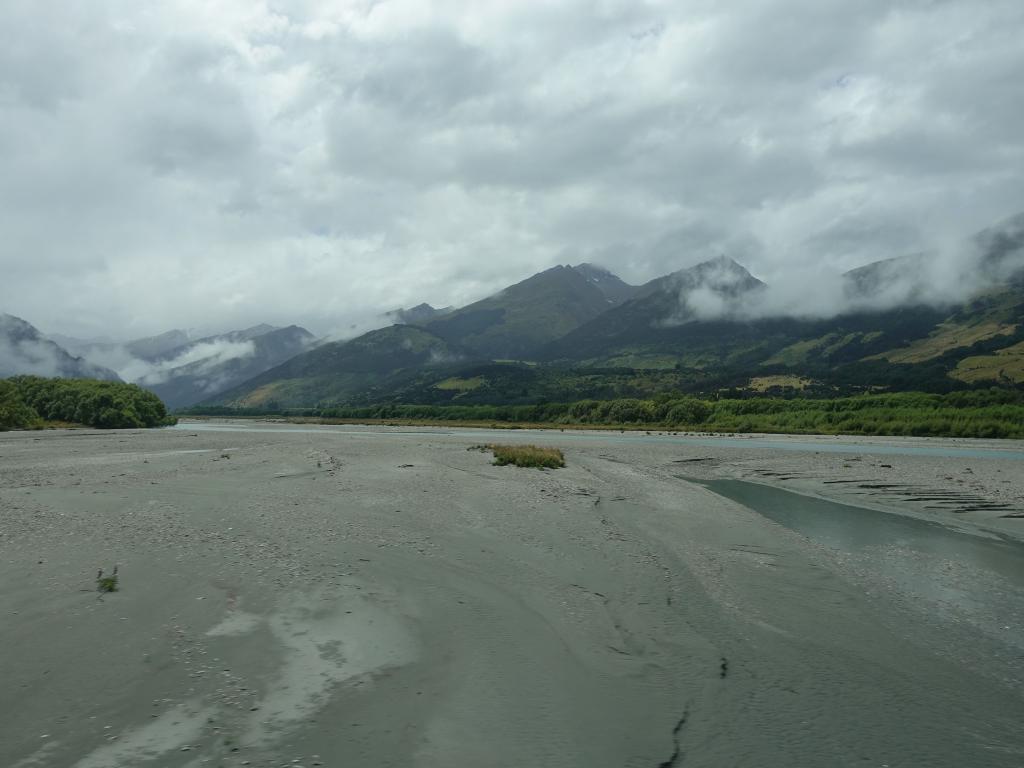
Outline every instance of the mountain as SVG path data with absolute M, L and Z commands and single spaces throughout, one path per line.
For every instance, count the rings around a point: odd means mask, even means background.
M 170 351 L 188 344 L 192 336 L 187 331 L 175 329 L 155 336 L 137 339 L 127 342 L 116 342 L 108 338 L 94 339 L 87 339 L 61 334 L 49 334 L 48 338 L 64 348 L 74 355 L 92 359 L 121 361 L 132 359 L 151 361 L 157 360 Z
M 91 363 L 70 353 L 59 345 L 43 336 L 34 326 L 15 316 L 0 313 L 0 378 L 21 374 L 29 374 L 50 377 L 73 378 L 93 378 L 117 381 L 121 380 L 114 371 Z
M 107 338 L 99 339 L 87 339 L 61 334 L 49 334 L 48 338 L 67 350 L 73 355 L 87 359 L 102 366 L 118 372 L 121 378 L 131 381 L 135 380 L 154 363 L 163 359 L 174 350 L 183 348 L 188 345 L 192 336 L 187 331 L 175 329 L 155 336 L 142 338 L 126 342 L 116 342 Z
M 314 339 L 313 335 L 303 328 L 296 326 L 277 328 L 266 324 L 242 330 L 199 339 L 161 353 L 150 370 L 138 379 L 138 383 L 153 391 L 172 409 L 191 405 L 252 378 L 292 358 L 309 348 Z
M 127 342 L 124 346 L 133 357 L 149 361 L 154 361 L 165 358 L 171 352 L 189 344 L 191 336 L 186 330 L 174 329 L 155 336 L 142 338 Z
M 179 345 L 167 346 L 171 339 L 176 337 L 179 332 L 173 331 L 148 339 L 129 342 L 124 345 L 129 351 L 136 352 L 143 349 L 145 354 L 135 356 L 148 362 L 157 363 L 177 363 L 182 364 L 203 357 L 203 352 L 215 346 L 230 343 L 241 343 L 249 341 L 279 329 L 269 324 L 261 324 L 244 329 L 210 335 L 196 339 L 189 337 Z M 152 343 L 152 339 L 162 339 L 166 339 L 164 344 Z
M 373 399 L 378 392 L 389 390 L 425 369 L 441 370 L 473 360 L 473 354 L 450 343 L 427 329 L 405 325 L 396 325 L 372 331 L 349 341 L 327 343 L 304 353 L 208 400 L 204 404 L 256 408 L 301 407 L 318 404 L 331 404 L 350 401 L 355 398 Z
M 842 282 L 844 297 L 850 302 L 857 304 L 889 304 L 898 303 L 909 305 L 925 302 L 928 295 L 928 254 L 921 253 L 911 255 L 880 260 L 843 273 Z
M 599 290 L 605 297 L 608 303 L 612 305 L 617 305 L 633 297 L 639 288 L 626 283 L 617 276 L 605 268 L 588 263 L 582 263 L 571 268 Z
M 972 244 L 979 255 L 979 269 L 988 278 L 998 281 L 1002 280 L 1019 281 L 1024 279 L 1024 213 L 1020 213 L 978 233 L 972 239 Z
M 727 319 L 701 320 L 670 326 L 638 328 L 636 336 L 606 337 L 592 350 L 578 337 L 573 340 L 582 355 L 598 353 L 598 358 L 562 359 L 539 365 L 476 363 L 441 372 L 424 371 L 394 389 L 377 391 L 376 402 L 439 404 L 518 404 L 612 398 L 651 397 L 660 393 L 698 392 L 710 393 L 726 389 L 765 391 L 776 387 L 806 389 L 824 395 L 884 390 L 946 391 L 967 386 L 1024 386 L 1024 289 L 1011 285 L 990 291 L 950 310 L 923 305 L 846 313 L 830 318 L 813 320 L 782 317 L 745 321 Z
M 619 278 L 585 264 L 580 267 L 557 266 L 532 276 L 493 295 L 428 322 L 424 326 L 448 342 L 468 349 L 480 356 L 493 359 L 527 359 L 543 345 L 560 337 L 601 314 L 617 301 L 611 296 L 623 292 L 615 283 Z
M 942 391 L 973 386 L 1024 386 L 1024 214 L 977 234 L 954 262 L 925 254 L 878 261 L 842 275 L 833 317 L 786 316 L 770 310 L 779 296 L 733 259 L 719 257 L 633 287 L 594 265 L 560 266 L 535 275 L 488 298 L 424 322 L 422 327 L 396 326 L 307 353 L 211 401 L 222 405 L 312 407 L 321 404 L 418 403 L 515 403 L 568 401 L 584 398 L 651 396 L 660 392 L 713 392 L 732 388 L 761 391 L 788 386 L 826 394 L 884 390 Z M 972 298 L 954 301 L 949 279 Z
M 615 368 L 679 371 L 691 387 L 741 386 L 763 381 L 818 382 L 822 387 L 944 390 L 962 383 L 1024 384 L 1024 281 L 1017 277 L 981 288 L 971 300 L 958 303 L 927 302 L 923 281 L 925 255 L 880 261 L 847 273 L 843 278 L 848 308 L 829 318 L 812 319 L 786 316 L 748 317 L 735 310 L 765 288 L 734 262 L 718 260 L 642 285 L 637 297 L 593 320 L 550 345 L 537 357 L 562 367 Z M 1001 263 L 1006 263 L 1017 250 L 1006 247 L 1006 239 L 998 239 Z M 982 251 L 976 263 L 984 264 L 990 251 Z
M 727 314 L 730 307 L 750 294 L 764 288 L 764 284 L 733 260 L 721 257 L 655 279 L 637 288 L 633 298 L 597 316 L 545 347 L 538 355 L 539 359 L 551 361 L 567 360 L 605 366 L 662 367 L 675 365 L 679 357 L 698 352 L 693 345 L 716 347 L 719 334 L 710 334 L 705 345 L 686 325 L 700 319 L 705 313 L 714 316 Z M 749 335 L 750 329 L 738 328 L 742 335 Z
M 96 338 L 83 338 L 57 333 L 46 334 L 46 338 L 63 348 L 70 354 L 77 357 L 89 358 L 92 351 L 106 347 L 114 346 L 115 342 L 108 337 Z
M 255 376 L 308 349 L 315 339 L 308 331 L 297 326 L 279 328 L 266 324 L 259 324 L 245 329 L 198 338 L 186 331 L 175 329 L 158 335 L 120 343 L 102 339 L 81 339 L 69 336 L 51 335 L 50 340 L 61 339 L 80 354 L 116 370 L 121 378 L 141 385 L 155 392 L 172 409 L 193 404 Z
M 438 317 L 442 317 L 454 311 L 454 307 L 436 308 L 426 303 L 422 303 L 414 307 L 388 311 L 385 315 L 393 324 L 422 325 Z
M 735 299 L 750 291 L 763 288 L 765 284 L 751 275 L 747 269 L 729 257 L 720 256 L 652 280 L 636 289 L 635 297 L 641 299 L 658 294 L 662 294 L 685 301 L 690 294 L 703 290 L 713 292 L 727 299 Z

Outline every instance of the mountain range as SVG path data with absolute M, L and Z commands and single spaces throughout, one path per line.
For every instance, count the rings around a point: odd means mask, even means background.
M 23 319 L 7 314 L 0 313 L 0 378 L 23 374 L 68 378 L 93 378 L 105 380 L 119 380 L 118 375 L 112 370 L 92 363 L 80 357 L 73 355 L 59 345 L 43 336 L 36 328 Z
M 198 339 L 163 353 L 152 371 L 138 379 L 138 383 L 154 392 L 172 409 L 194 404 L 254 377 L 293 358 L 314 343 L 314 336 L 305 329 L 294 325 L 283 328 L 261 325 L 251 328 Z
M 967 300 L 936 293 L 936 272 L 943 261 L 930 253 L 881 260 L 835 277 L 833 311 L 801 314 L 785 303 L 801 286 L 769 285 L 724 255 L 634 286 L 596 265 L 554 266 L 469 305 L 437 309 L 427 304 L 385 313 L 392 325 L 343 341 L 318 341 L 303 328 L 262 326 L 196 339 L 182 330 L 121 344 L 54 337 L 47 349 L 65 361 L 62 371 L 94 369 L 108 378 L 115 371 L 154 390 L 172 407 L 299 408 L 378 403 L 513 403 L 729 389 L 837 392 L 916 389 L 939 391 L 968 386 L 1024 386 L 1024 213 L 974 236 L 968 245 L 974 257 L 955 262 L 961 273 L 944 276 L 946 283 L 969 287 Z M 11 347 L 12 334 L 0 327 L 0 341 Z M 47 341 L 26 323 L 28 339 Z M 7 363 L 5 373 L 23 371 Z
M 263 324 L 240 330 L 198 338 L 186 331 L 177 329 L 155 336 L 119 343 L 102 339 L 85 339 L 64 335 L 45 336 L 25 320 L 8 315 L 0 315 L 0 377 L 27 374 L 66 378 L 93 378 L 134 382 L 152 390 L 172 409 L 192 405 L 262 373 L 308 349 L 315 341 L 313 334 L 298 326 L 279 328 Z

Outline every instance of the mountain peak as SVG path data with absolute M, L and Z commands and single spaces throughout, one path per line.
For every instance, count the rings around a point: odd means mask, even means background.
M 705 272 L 713 270 L 724 270 L 731 273 L 746 275 L 750 275 L 749 270 L 729 256 L 723 254 L 718 256 L 704 261 L 680 271 L 701 271 Z
M 636 287 L 628 284 L 609 270 L 603 267 L 589 263 L 584 262 L 571 267 L 571 269 L 597 288 L 605 297 L 610 304 L 618 304 L 631 298 L 636 293 Z
M 251 338 L 265 334 L 279 329 L 277 328 L 279 327 L 264 323 L 256 325 L 237 332 L 241 335 Z
M 524 359 L 535 350 L 600 314 L 617 302 L 611 299 L 609 291 L 615 290 L 614 275 L 594 275 L 604 278 L 595 282 L 571 266 L 556 265 L 509 286 L 490 296 L 456 310 L 445 316 L 432 319 L 426 326 L 450 343 L 465 347 L 482 356 L 494 359 Z
M 734 296 L 750 290 L 762 288 L 765 284 L 756 278 L 743 266 L 728 256 L 721 255 L 712 259 L 707 260 L 657 279 L 644 286 L 643 292 L 648 295 L 653 290 L 670 289 L 682 292 L 687 292 L 702 288 L 709 289 L 717 293 Z
M 418 325 L 423 324 L 435 318 L 448 314 L 453 311 L 453 307 L 436 308 L 428 303 L 424 302 L 410 308 L 400 308 L 386 312 L 384 316 L 395 323 L 409 325 Z

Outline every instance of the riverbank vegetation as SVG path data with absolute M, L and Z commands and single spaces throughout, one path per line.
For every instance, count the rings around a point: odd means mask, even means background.
M 491 451 L 494 456 L 493 464 L 500 466 L 512 465 L 520 467 L 547 469 L 561 468 L 565 466 L 565 460 L 562 451 L 556 448 L 546 447 L 541 447 L 534 445 L 514 445 L 489 444 L 476 447 L 480 450 Z
M 192 415 L 303 417 L 324 420 L 407 423 L 458 423 L 477 426 L 514 425 L 686 430 L 708 432 L 744 432 L 996 438 L 1024 438 L 1024 389 L 995 388 L 938 394 L 918 393 L 870 394 L 837 398 L 741 396 L 685 397 L 660 396 L 650 399 L 627 398 L 527 405 L 394 405 L 300 409 L 273 412 L 224 408 L 197 408 L 186 412 Z
M 19 376 L 0 381 L 0 430 L 11 429 L 41 428 L 59 423 L 81 425 L 99 428 L 131 428 L 164 426 L 176 423 L 176 418 L 169 416 L 163 402 L 154 394 L 134 384 L 88 379 L 65 379 L 30 376 Z

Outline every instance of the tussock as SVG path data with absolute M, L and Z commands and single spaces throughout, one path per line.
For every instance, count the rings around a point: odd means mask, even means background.
M 513 445 L 487 444 L 475 447 L 480 450 L 493 452 L 494 458 L 493 464 L 500 466 L 511 465 L 544 469 L 550 469 L 561 468 L 565 466 L 564 455 L 560 449 L 530 445 Z

